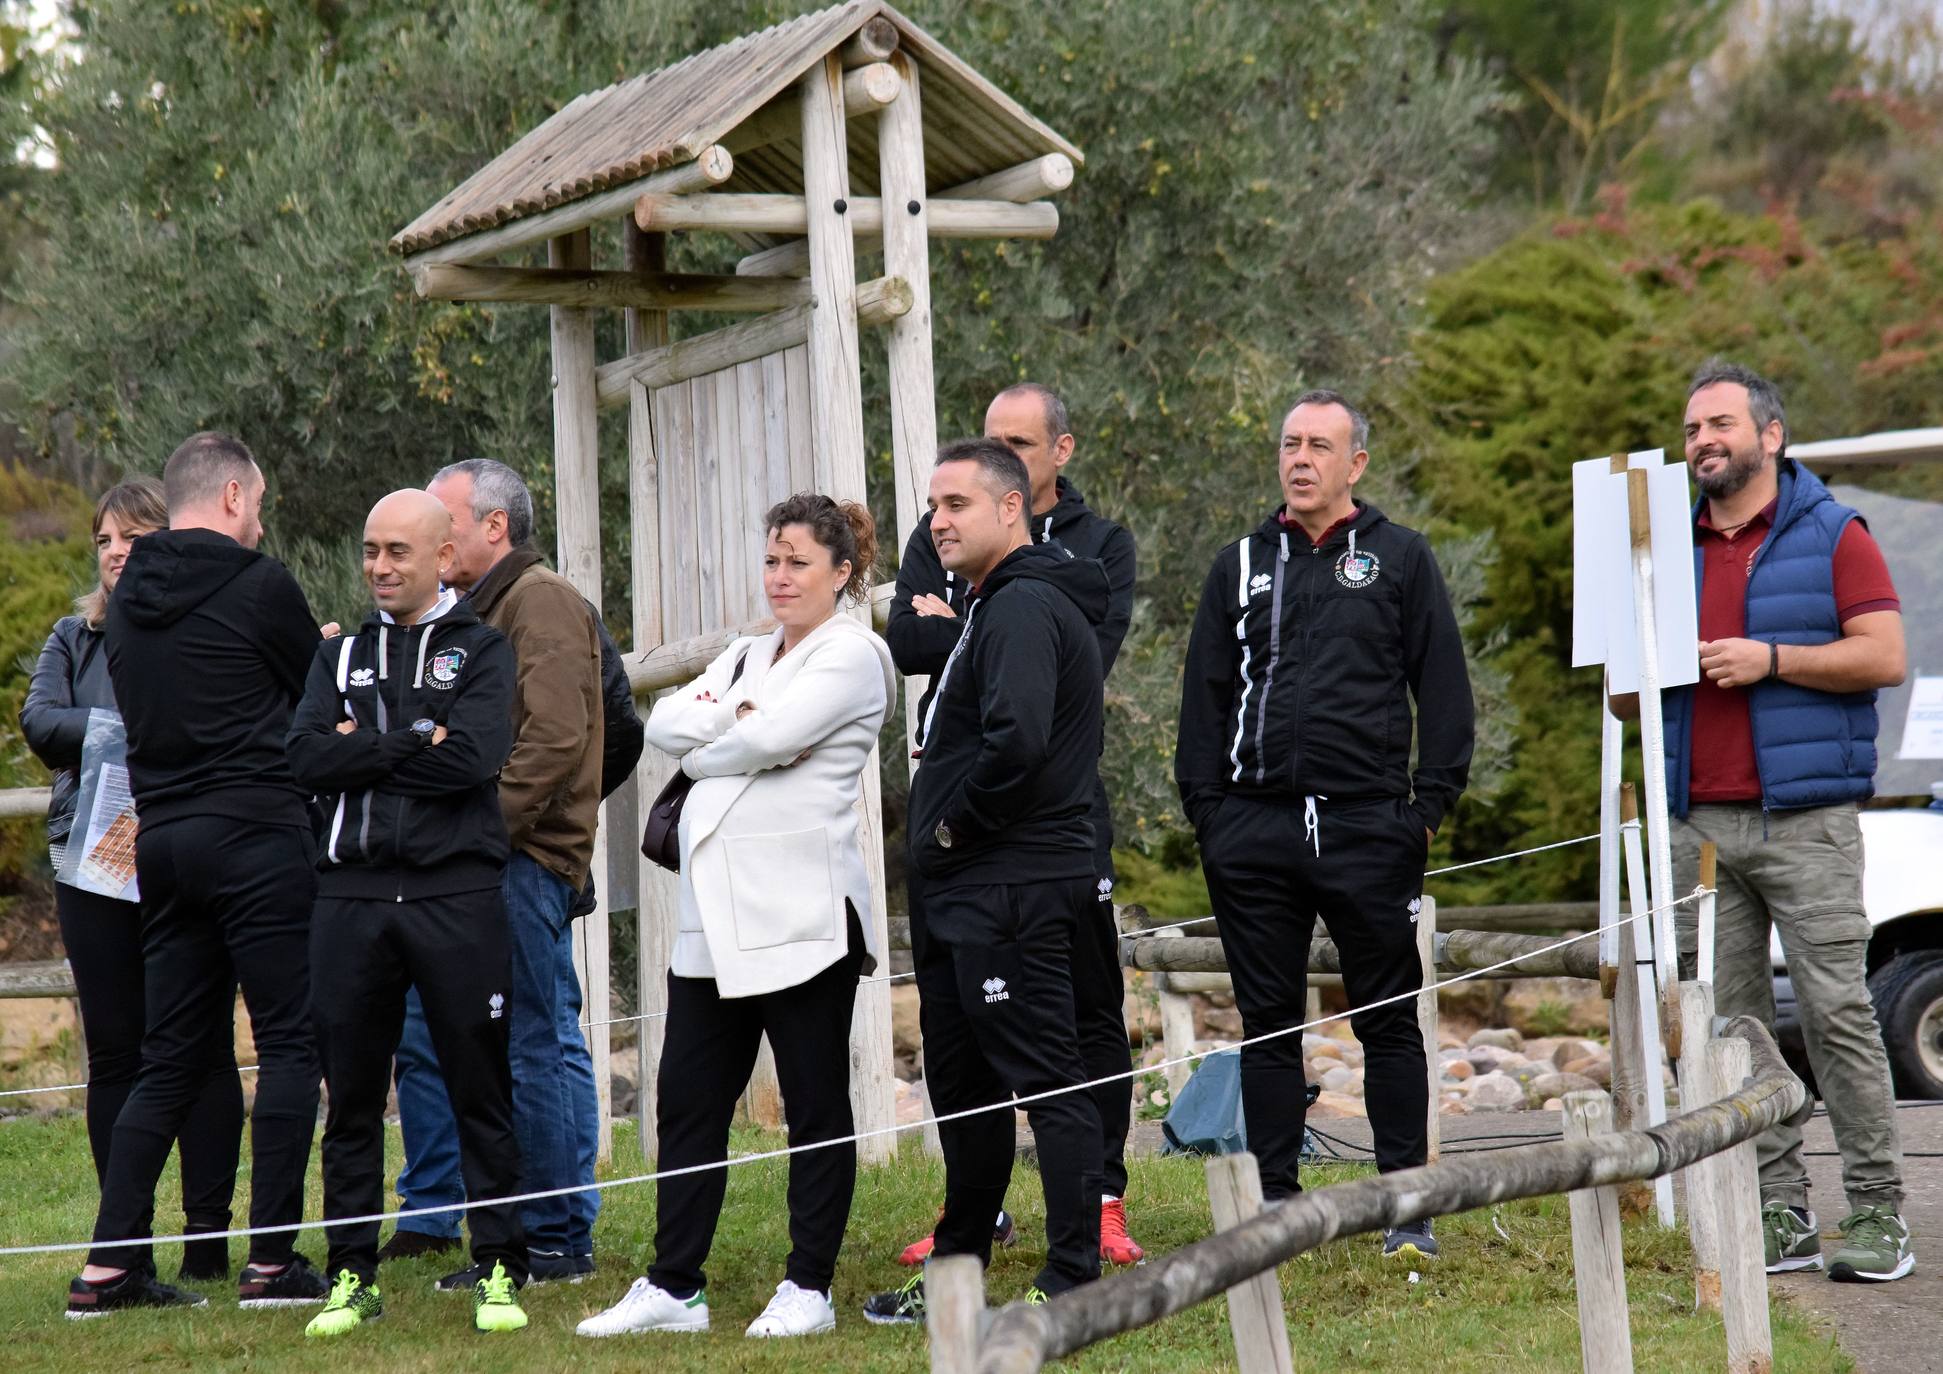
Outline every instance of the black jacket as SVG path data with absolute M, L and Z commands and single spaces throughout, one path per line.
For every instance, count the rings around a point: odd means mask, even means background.
M 1063 477 L 1057 480 L 1058 500 L 1052 510 L 1030 521 L 1035 543 L 1059 546 L 1078 558 L 1100 560 L 1108 580 L 1107 611 L 1094 627 L 1103 677 L 1110 672 L 1131 623 L 1136 576 L 1136 549 L 1129 531 L 1092 511 L 1076 488 Z M 899 566 L 894 599 L 889 607 L 886 639 L 901 674 L 937 676 L 957 641 L 961 623 L 955 618 L 919 616 L 911 607 L 914 597 L 928 594 L 942 597 L 962 616 L 969 589 L 941 566 L 930 532 L 930 515 L 927 510 L 908 542 Z M 929 694 L 919 706 L 920 715 L 929 702 Z
M 101 631 L 90 628 L 78 614 L 57 620 L 34 668 L 20 714 L 21 730 L 31 750 L 52 773 L 52 795 L 46 823 L 50 842 L 58 848 L 70 833 L 79 782 L 79 771 L 90 709 L 116 710 Z
M 332 638 L 317 647 L 287 740 L 292 773 L 323 802 L 324 829 L 319 838 L 320 894 L 402 900 L 498 887 L 510 850 L 497 796 L 496 776 L 512 748 L 516 671 L 513 651 L 502 633 L 482 623 L 468 604 L 448 596 L 442 613 L 409 627 L 372 614 L 353 636 Z M 445 740 L 427 748 L 410 726 L 426 718 L 448 730 Z M 343 735 L 335 727 L 350 718 L 359 728 Z
M 602 691 L 604 714 L 603 750 L 600 793 L 603 801 L 632 775 L 645 748 L 645 730 L 637 710 L 621 653 L 607 630 L 597 609 L 589 602 L 601 648 Z
M 913 863 L 926 876 L 975 883 L 1017 883 L 1093 875 L 1093 829 L 1087 818 L 1094 792 L 1103 707 L 1097 627 L 1108 611 L 1108 585 L 1101 563 L 1041 545 L 1027 545 L 1010 553 L 964 604 L 958 645 L 940 669 L 921 737 L 922 757 L 912 785 L 907 836 Z M 951 845 L 941 846 L 935 834 L 941 822 L 951 831 Z
M 1277 515 L 1216 556 L 1189 639 L 1174 771 L 1185 810 L 1198 830 L 1226 791 L 1330 799 L 1411 798 L 1424 827 L 1435 831 L 1465 786 L 1473 747 L 1473 704 L 1461 637 L 1443 580 L 1427 541 L 1417 532 L 1393 524 L 1376 508 L 1357 501 L 1356 516 L 1314 548 L 1299 528 L 1284 526 Z M 1411 771 L 1412 696 L 1417 702 L 1418 764 Z
M 319 633 L 302 590 L 281 563 L 212 530 L 184 529 L 153 532 L 135 541 L 109 604 L 103 629 L 111 679 L 127 732 L 130 781 L 143 827 L 188 815 L 218 816 L 264 824 L 307 826 L 305 799 L 285 761 L 284 740 Z

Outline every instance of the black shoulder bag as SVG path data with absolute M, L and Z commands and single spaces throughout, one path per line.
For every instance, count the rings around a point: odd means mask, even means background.
M 680 873 L 679 825 L 684 806 L 695 780 L 678 767 L 652 803 L 645 823 L 641 851 L 647 859 L 674 873 Z M 729 681 L 730 688 L 740 679 L 748 656 L 746 649 L 737 661 Z

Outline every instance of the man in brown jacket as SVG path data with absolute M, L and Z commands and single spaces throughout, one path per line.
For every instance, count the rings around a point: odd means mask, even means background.
M 592 1183 L 599 1121 L 591 1062 L 580 1026 L 582 992 L 572 958 L 570 912 L 589 875 L 598 812 L 603 741 L 600 643 L 589 604 L 567 579 L 548 569 L 532 544 L 532 500 L 522 478 L 504 463 L 473 458 L 439 470 L 427 489 L 452 513 L 455 555 L 450 580 L 482 620 L 509 638 L 518 662 L 514 747 L 499 777 L 498 793 L 512 851 L 503 882 L 512 956 L 510 1043 L 515 1125 L 524 1164 L 522 1192 Z M 461 1202 L 465 1194 L 457 1169 L 456 1128 L 423 1022 L 409 1015 L 397 1057 L 399 1106 L 408 1160 L 398 1187 L 407 1209 Z M 587 1192 L 522 1205 L 532 1281 L 578 1280 L 593 1271 L 592 1230 L 599 1194 Z M 408 1217 L 386 1251 L 398 1257 L 444 1248 L 457 1219 Z M 474 1276 L 465 1270 L 440 1282 L 441 1288 L 468 1289 Z M 436 658 L 424 667 L 433 686 L 446 668 Z

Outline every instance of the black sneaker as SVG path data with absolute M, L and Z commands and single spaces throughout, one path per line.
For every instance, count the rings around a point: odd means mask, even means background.
M 126 1272 L 121 1278 L 95 1283 L 76 1277 L 71 1281 L 65 1317 L 72 1320 L 83 1320 L 108 1315 L 115 1311 L 142 1308 L 198 1307 L 208 1304 L 205 1297 L 161 1283 L 143 1269 L 137 1268 Z
M 397 1260 L 407 1260 L 456 1252 L 461 1246 L 460 1238 L 437 1236 L 413 1230 L 397 1230 L 378 1252 L 379 1263 Z
M 487 1278 L 490 1271 L 490 1267 L 474 1264 L 443 1276 L 435 1282 L 435 1290 L 442 1292 L 460 1292 L 471 1293 L 479 1282 Z
M 238 1306 L 244 1308 L 278 1308 L 323 1303 L 330 1294 L 330 1286 L 322 1275 L 312 1268 L 302 1254 L 293 1254 L 289 1263 L 276 1273 L 265 1272 L 253 1264 L 246 1265 L 238 1277 Z
M 1382 1252 L 1384 1256 L 1413 1260 L 1435 1258 L 1439 1253 L 1439 1247 L 1432 1232 L 1432 1222 L 1428 1219 L 1385 1229 Z
M 596 1272 L 593 1254 L 578 1255 L 539 1250 L 529 1250 L 528 1285 L 535 1285 L 554 1282 L 577 1284 L 585 1280 Z M 486 1277 L 483 1268 L 478 1277 Z
M 863 1313 L 868 1321 L 878 1324 L 898 1324 L 919 1323 L 925 1320 L 926 1306 L 923 1277 L 919 1272 L 896 1289 L 872 1295 L 863 1302 Z

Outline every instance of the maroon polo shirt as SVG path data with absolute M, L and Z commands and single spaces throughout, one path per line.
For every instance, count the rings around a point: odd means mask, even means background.
M 1703 675 L 1694 690 L 1691 744 L 1690 801 L 1694 803 L 1738 803 L 1762 799 L 1751 726 L 1747 688 L 1724 688 Z M 1698 620 L 1701 641 L 1745 637 L 1747 588 L 1753 560 L 1770 530 L 1779 498 L 1740 529 L 1724 536 L 1714 527 L 1709 510 L 1704 508 L 1697 522 L 1696 539 L 1701 549 L 1703 573 Z M 1840 622 L 1874 611 L 1899 610 L 1901 606 L 1879 547 L 1859 518 L 1845 526 L 1832 558 L 1833 587 Z

